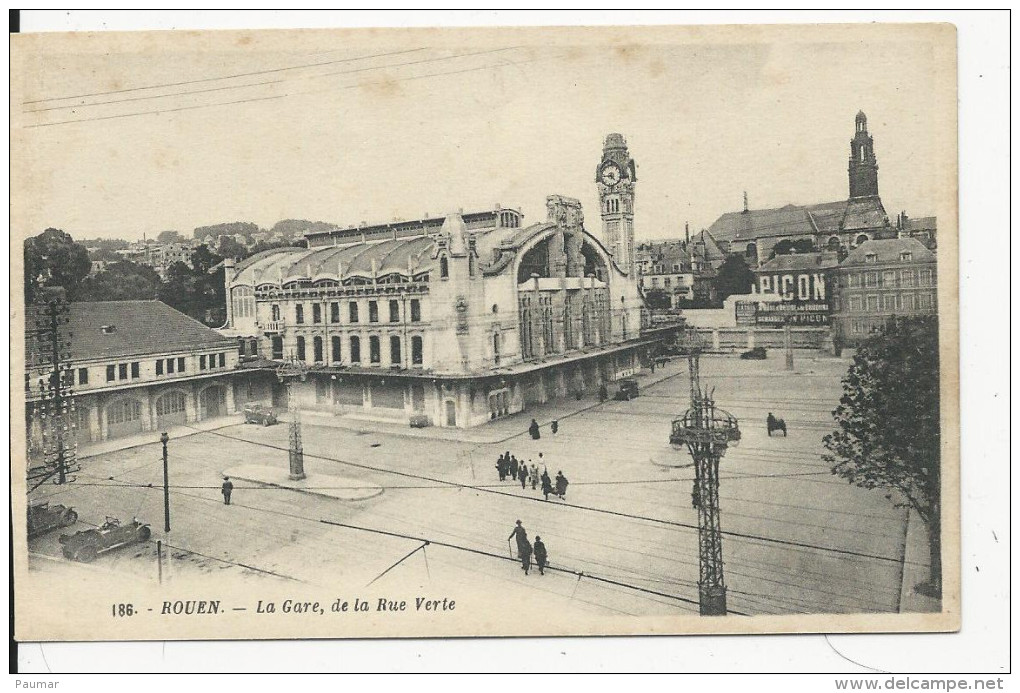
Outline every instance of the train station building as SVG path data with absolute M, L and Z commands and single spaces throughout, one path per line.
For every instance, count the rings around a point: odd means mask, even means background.
M 226 266 L 228 321 L 222 332 L 246 345 L 247 370 L 267 372 L 286 360 L 297 360 L 308 367 L 307 379 L 294 385 L 295 406 L 343 415 L 447 427 L 470 427 L 522 411 L 553 398 L 583 395 L 637 372 L 654 337 L 643 331 L 648 319 L 634 274 L 633 195 L 636 170 L 621 135 L 609 135 L 595 176 L 602 201 L 603 239 L 588 232 L 579 200 L 554 194 L 547 198 L 545 219 L 528 225 L 519 210 L 501 207 L 416 220 L 337 229 L 307 234 L 308 248 L 279 248 Z M 274 407 L 287 406 L 282 387 L 271 387 Z

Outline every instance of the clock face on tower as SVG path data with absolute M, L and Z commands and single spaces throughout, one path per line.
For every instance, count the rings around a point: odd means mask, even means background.
M 602 166 L 600 173 L 600 179 L 603 184 L 607 186 L 615 186 L 621 179 L 622 175 L 619 166 L 613 162 L 609 162 Z

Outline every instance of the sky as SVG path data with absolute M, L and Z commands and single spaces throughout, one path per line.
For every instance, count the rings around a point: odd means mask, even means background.
M 346 225 L 408 219 L 503 206 L 523 209 L 526 224 L 544 220 L 546 195 L 561 194 L 581 199 L 589 232 L 600 231 L 594 175 L 606 133 L 623 133 L 637 164 L 635 223 L 637 240 L 682 236 L 685 222 L 698 231 L 725 212 L 741 210 L 745 190 L 753 209 L 846 199 L 849 143 L 857 110 L 865 110 L 877 153 L 881 196 L 891 216 L 904 209 L 914 217 L 936 212 L 939 170 L 946 168 L 950 143 L 940 142 L 937 72 L 930 34 L 923 31 L 803 30 L 793 34 L 760 26 L 739 34 L 731 29 L 596 31 L 489 30 L 237 33 L 230 32 L 15 36 L 12 67 L 13 229 L 31 236 L 52 225 L 78 238 L 117 237 L 133 240 L 174 228 L 189 236 L 195 227 L 229 221 L 253 221 L 264 227 L 290 217 Z

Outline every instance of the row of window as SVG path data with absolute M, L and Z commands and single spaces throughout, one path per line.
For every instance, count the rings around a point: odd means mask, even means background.
M 329 337 L 329 362 L 339 364 L 345 361 L 352 364 L 360 364 L 362 360 L 361 337 L 353 335 L 348 338 L 346 360 L 342 351 L 343 339 L 339 336 Z M 308 342 L 304 336 L 297 336 L 296 341 L 296 358 L 301 361 L 311 361 L 315 363 L 326 363 L 325 347 L 326 343 L 324 337 L 316 336 L 311 339 L 311 359 L 309 359 Z M 393 335 L 389 337 L 389 364 L 399 366 L 405 362 L 403 354 L 401 337 Z M 368 361 L 372 364 L 381 364 L 382 342 L 380 336 L 368 336 Z M 411 364 L 417 366 L 423 365 L 423 338 L 419 336 L 411 336 Z M 282 337 L 274 337 L 272 341 L 273 359 L 284 359 L 284 346 Z
M 882 295 L 854 296 L 850 297 L 848 303 L 849 312 L 876 312 L 880 310 L 887 312 L 898 311 L 929 310 L 933 308 L 935 299 L 934 294 L 930 292 L 921 292 L 917 293 L 891 293 Z
M 325 321 L 324 304 L 314 302 L 311 306 L 311 324 L 321 324 Z M 388 321 L 392 323 L 400 322 L 400 300 L 389 300 L 387 305 L 388 311 Z M 349 301 L 347 311 L 348 323 L 360 323 L 360 309 L 357 301 Z M 330 323 L 337 324 L 341 322 L 341 304 L 337 302 L 330 302 L 328 318 Z M 368 303 L 368 322 L 375 323 L 380 322 L 379 302 L 371 299 Z M 419 299 L 410 299 L 409 304 L 411 322 L 421 322 L 421 304 Z M 305 304 L 297 303 L 295 307 L 295 324 L 305 324 L 307 316 Z M 281 310 L 279 304 L 271 304 L 271 321 L 281 321 Z
M 886 287 L 890 288 L 899 287 L 910 287 L 915 286 L 915 280 L 917 286 L 932 286 L 933 272 L 931 268 L 924 268 L 917 271 L 910 269 L 897 270 L 891 269 L 880 272 L 852 272 L 846 275 L 846 287 L 853 288 L 859 287 L 870 288 Z
M 226 365 L 226 353 L 217 353 L 219 354 L 199 355 L 199 366 L 200 370 L 204 370 L 217 368 L 224 368 Z
M 186 373 L 185 357 L 176 357 L 176 358 L 158 359 L 155 363 L 155 372 L 157 376 Z M 219 368 L 224 368 L 226 365 L 226 353 L 222 352 L 217 354 L 199 355 L 199 370 L 205 370 Z
M 111 382 L 132 379 L 136 379 L 140 377 L 140 362 L 131 362 L 127 363 L 111 364 L 106 366 L 106 382 Z M 87 382 L 87 372 L 86 374 L 85 382 Z M 85 369 L 79 369 L 80 371 Z
M 667 276 L 663 278 L 663 286 L 667 288 L 672 287 L 672 277 Z M 650 278 L 650 286 L 654 288 L 659 288 L 659 277 L 653 277 Z M 685 276 L 681 275 L 676 278 L 678 286 L 686 286 L 686 280 Z M 644 280 L 643 277 L 640 281 L 642 287 L 644 284 Z

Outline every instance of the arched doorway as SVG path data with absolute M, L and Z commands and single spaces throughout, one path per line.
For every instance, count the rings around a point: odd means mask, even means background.
M 447 400 L 445 405 L 446 411 L 446 425 L 450 427 L 456 427 L 457 423 L 456 414 L 456 403 L 452 400 Z
M 828 239 L 827 246 L 827 250 L 835 252 L 839 250 L 841 245 L 840 240 L 838 236 L 833 236 Z
M 200 420 L 204 420 L 216 417 L 226 415 L 226 390 L 222 386 L 216 385 L 208 388 L 201 393 L 200 398 Z
M 143 423 L 141 413 L 141 401 L 133 399 L 120 399 L 108 405 L 106 409 L 107 429 L 107 438 L 115 438 L 142 432 Z
M 867 235 L 863 234 L 860 234 L 856 239 L 856 245 L 860 245 L 868 241 L 869 239 Z
M 172 426 L 186 424 L 186 395 L 182 392 L 177 390 L 163 394 L 156 402 L 156 426 L 158 430 L 163 431 Z

